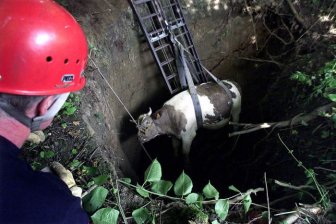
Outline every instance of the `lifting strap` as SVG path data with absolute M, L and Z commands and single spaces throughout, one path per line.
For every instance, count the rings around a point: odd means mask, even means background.
M 203 122 L 202 113 L 199 100 L 197 94 L 196 88 L 192 79 L 190 71 L 187 64 L 186 58 L 184 53 L 184 49 L 181 43 L 174 41 L 174 44 L 176 56 L 176 63 L 178 70 L 179 77 L 182 88 L 186 88 L 186 83 L 188 84 L 189 92 L 191 96 L 194 107 L 197 125 L 197 129 L 203 126 Z
M 231 91 L 229 89 L 223 82 L 212 74 L 206 67 L 201 64 L 200 64 L 201 66 L 208 74 L 217 84 L 223 88 L 229 98 L 229 100 L 228 105 L 232 105 L 233 103 Z M 178 48 L 180 52 L 184 52 L 189 53 L 178 40 L 175 39 L 177 38 L 171 38 L 171 39 L 176 49 L 176 45 L 178 45 Z M 180 79 L 181 85 L 182 87 L 181 75 L 179 74 L 180 75 Z M 181 53 L 179 54 L 184 56 L 184 53 Z M 186 68 L 187 69 L 188 69 L 187 65 Z M 190 73 L 189 71 L 189 75 L 190 77 Z M 178 71 L 179 73 L 179 68 Z M 184 59 L 185 61 L 185 58 Z M 188 84 L 189 86 L 189 83 Z

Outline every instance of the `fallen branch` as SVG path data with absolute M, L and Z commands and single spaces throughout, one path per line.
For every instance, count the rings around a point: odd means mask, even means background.
M 321 214 L 323 210 L 322 209 L 321 207 L 309 205 L 300 205 L 303 207 L 297 207 L 296 211 L 292 212 L 292 214 L 291 214 L 280 223 L 294 224 L 299 218 L 310 217 L 313 215 L 317 215 Z M 275 216 L 284 215 L 284 213 L 280 214 L 276 214 Z
M 336 106 L 336 103 L 331 103 L 317 108 L 308 114 L 304 115 L 303 114 L 299 114 L 294 117 L 291 119 L 283 121 L 277 122 L 266 123 L 258 124 L 246 124 L 231 122 L 229 122 L 230 125 L 239 126 L 245 126 L 247 129 L 235 132 L 229 134 L 229 137 L 238 135 L 245 134 L 264 129 L 273 128 L 273 129 L 277 128 L 281 128 L 291 126 L 303 124 L 315 119 L 332 108 Z

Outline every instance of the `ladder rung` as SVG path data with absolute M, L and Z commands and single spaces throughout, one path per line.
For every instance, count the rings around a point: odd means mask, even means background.
M 133 0 L 134 4 L 140 4 L 145 3 L 150 1 L 152 0 L 134 0 L 134 2 Z
M 170 63 L 171 62 L 175 60 L 176 59 L 172 57 L 170 58 L 169 58 L 165 61 L 159 64 L 162 66 L 163 66 Z
M 146 16 L 142 17 L 141 18 L 145 20 L 146 19 L 152 18 L 153 17 L 159 15 L 159 13 L 153 13 Z
M 168 46 L 170 46 L 170 44 L 166 44 L 168 43 L 164 44 L 160 46 L 155 48 L 154 50 L 157 51 L 162 49 Z
M 161 28 L 157 30 L 155 30 L 149 33 L 150 38 L 151 37 L 163 32 L 165 31 Z
M 161 34 L 154 37 L 150 38 L 150 40 L 152 43 L 156 41 L 160 40 L 168 36 L 168 34 L 166 34 L 165 32 Z
M 192 46 L 194 45 L 191 45 L 187 47 L 184 49 L 188 50 L 194 47 Z
M 181 33 L 175 36 L 177 37 L 182 36 L 188 33 L 189 32 L 185 32 Z
M 175 76 L 176 78 L 176 74 L 174 73 L 166 77 L 168 81 L 169 80 L 170 80 L 174 78 Z
M 185 25 L 186 24 L 182 22 L 182 18 L 181 21 L 175 20 L 177 21 L 173 21 L 175 22 L 177 22 L 173 25 L 171 25 L 171 24 L 173 24 L 173 22 L 171 23 L 170 24 L 170 29 L 171 28 L 173 30 L 177 28 L 179 28 Z
M 172 89 L 172 94 L 174 94 L 180 91 L 180 89 L 178 88 L 173 90 Z
M 177 6 L 177 3 L 173 3 L 173 4 L 163 6 L 162 9 L 164 9 L 175 6 L 176 4 Z

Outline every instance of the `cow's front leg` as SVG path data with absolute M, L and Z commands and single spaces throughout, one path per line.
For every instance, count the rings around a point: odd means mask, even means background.
M 187 166 L 190 165 L 190 153 L 191 145 L 193 140 L 196 135 L 196 132 L 194 131 L 190 132 L 186 135 L 182 136 L 182 152 L 184 157 L 184 161 Z
M 181 140 L 175 137 L 172 137 L 172 146 L 174 150 L 174 156 L 177 157 L 180 155 L 180 152 L 179 152 L 181 148 Z
M 234 105 L 232 112 L 232 120 L 234 123 L 238 123 L 239 122 L 239 118 L 241 110 L 241 106 L 240 102 L 235 103 L 238 105 Z M 237 131 L 238 130 L 238 126 L 236 125 L 234 125 L 234 131 Z

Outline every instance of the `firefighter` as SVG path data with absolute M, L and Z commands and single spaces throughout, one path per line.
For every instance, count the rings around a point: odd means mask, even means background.
M 0 0 L 0 223 L 41 223 L 45 224 L 50 223 L 89 223 L 88 217 L 81 207 L 81 190 L 76 184 L 70 172 L 58 163 L 52 163 L 50 167 L 53 173 L 33 171 L 27 163 L 20 158 L 21 148 L 27 138 L 32 131 L 45 129 L 49 125 L 66 100 L 70 92 L 77 91 L 84 87 L 85 81 L 83 74 L 88 58 L 88 48 L 85 35 L 78 23 L 63 7 L 51 0 Z

